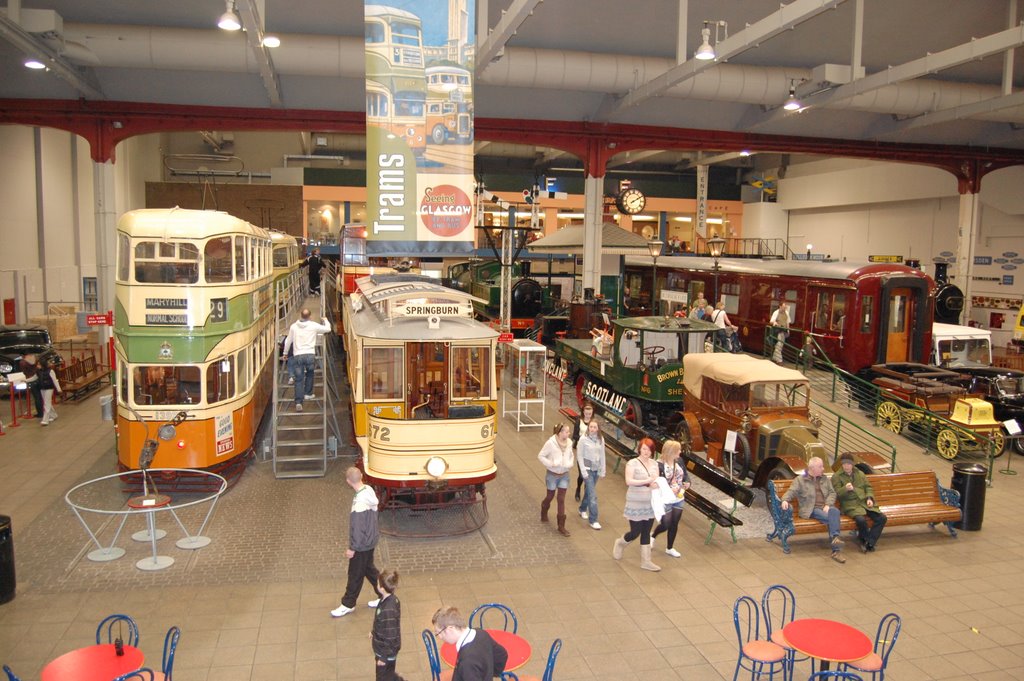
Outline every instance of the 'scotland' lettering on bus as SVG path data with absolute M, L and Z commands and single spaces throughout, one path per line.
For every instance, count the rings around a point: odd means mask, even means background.
M 405 217 L 401 210 L 405 205 L 405 198 L 406 180 L 404 168 L 405 162 L 404 156 L 400 154 L 381 154 L 378 158 L 378 196 L 379 212 L 378 219 L 373 222 L 374 235 L 384 232 L 401 232 L 406 230 Z M 392 214 L 392 208 L 398 208 L 396 212 Z
M 584 396 L 607 407 L 613 411 L 620 415 L 624 414 L 627 406 L 627 399 L 606 387 L 600 385 L 593 382 L 588 379 L 584 389 Z

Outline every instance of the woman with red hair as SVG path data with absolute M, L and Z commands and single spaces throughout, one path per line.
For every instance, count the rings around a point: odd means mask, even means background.
M 616 539 L 613 549 L 613 557 L 617 560 L 621 559 L 626 545 L 640 536 L 641 569 L 660 572 L 661 568 L 651 561 L 651 529 L 655 519 L 652 503 L 652 491 L 658 487 L 659 470 L 654 457 L 656 446 L 651 438 L 642 438 L 638 444 L 638 456 L 627 464 L 625 474 L 627 490 L 623 516 L 629 521 L 630 529 L 625 535 Z

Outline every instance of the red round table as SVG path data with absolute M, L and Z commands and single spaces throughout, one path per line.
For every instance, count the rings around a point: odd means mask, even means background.
M 807 618 L 795 620 L 784 627 L 782 633 L 789 645 L 800 653 L 822 660 L 821 670 L 829 670 L 829 662 L 851 662 L 862 659 L 873 651 L 873 643 L 864 633 L 851 626 L 831 620 Z
M 111 681 L 119 676 L 136 670 L 142 667 L 145 658 L 141 650 L 128 645 L 123 646 L 123 655 L 117 657 L 114 644 L 100 644 L 74 650 L 53 660 L 44 667 L 41 674 L 41 681 Z
M 529 659 L 532 653 L 531 646 L 526 640 L 514 633 L 493 629 L 486 629 L 487 633 L 500 645 L 505 648 L 508 654 L 505 671 L 513 671 L 523 666 Z M 441 648 L 440 653 L 441 658 L 450 666 L 454 667 L 457 657 L 457 652 L 454 644 L 444 643 Z

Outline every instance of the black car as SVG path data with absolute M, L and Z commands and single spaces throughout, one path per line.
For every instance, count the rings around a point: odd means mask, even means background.
M 958 367 L 954 370 L 964 377 L 958 383 L 972 393 L 979 393 L 992 404 L 995 418 L 1000 421 L 1015 420 L 1024 429 L 1024 372 L 1016 370 L 996 367 Z M 1024 438 L 1018 437 L 1011 440 L 1017 454 L 1024 454 Z
M 13 372 L 17 372 L 19 362 L 25 354 L 34 353 L 45 366 L 47 362 L 52 362 L 52 366 L 58 366 L 62 363 L 62 359 L 52 345 L 49 333 L 46 328 L 38 326 L 19 326 L 0 326 L 0 389 L 6 394 L 9 387 L 7 376 Z

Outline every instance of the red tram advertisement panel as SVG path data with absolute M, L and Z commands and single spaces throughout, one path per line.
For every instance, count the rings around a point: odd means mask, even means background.
M 934 311 L 936 285 L 930 276 L 913 268 L 897 264 L 745 259 L 719 259 L 719 267 L 708 257 L 671 256 L 658 258 L 656 291 L 660 299 L 663 291 L 685 292 L 691 304 L 702 296 L 710 302 L 723 301 L 731 323 L 739 328 L 738 335 L 746 351 L 760 353 L 764 350 L 765 333 L 774 310 L 785 302 L 791 322 L 788 344 L 799 346 L 812 336 L 831 362 L 850 372 L 881 362 L 928 362 Z M 653 266 L 651 257 L 626 257 L 626 284 L 637 290 L 650 291 Z

